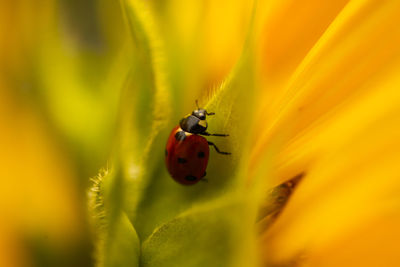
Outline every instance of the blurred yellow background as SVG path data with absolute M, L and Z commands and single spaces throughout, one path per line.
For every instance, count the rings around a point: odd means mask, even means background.
M 108 80 L 99 77 L 109 77 L 110 65 L 114 60 L 124 36 L 124 31 L 115 31 L 106 21 L 113 21 L 112 27 L 124 28 L 118 2 L 107 1 L 3 1 L 0 5 L 0 155 L 2 170 L 0 177 L 0 266 L 92 266 L 91 253 L 92 249 L 86 211 L 86 190 L 89 180 L 106 161 L 112 140 L 119 90 L 106 84 Z

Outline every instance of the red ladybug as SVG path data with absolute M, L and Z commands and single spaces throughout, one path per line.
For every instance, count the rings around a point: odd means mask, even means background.
M 226 137 L 226 134 L 211 134 L 206 131 L 208 126 L 206 119 L 206 115 L 213 115 L 216 113 L 209 113 L 204 109 L 199 108 L 181 120 L 179 125 L 174 128 L 171 133 L 167 142 L 165 153 L 165 159 L 167 168 L 171 176 L 179 183 L 186 185 L 191 185 L 196 183 L 206 175 L 206 171 L 209 155 L 209 145 L 213 146 L 218 153 L 228 155 L 231 153 L 220 151 L 214 143 L 208 141 L 204 136 L 219 136 Z

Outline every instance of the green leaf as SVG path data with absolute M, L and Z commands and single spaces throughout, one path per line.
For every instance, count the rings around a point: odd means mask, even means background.
M 100 175 L 91 191 L 96 193 L 92 197 L 93 217 L 98 219 L 96 226 L 98 235 L 97 248 L 97 259 L 100 266 L 136 266 L 139 261 L 140 242 L 135 229 L 131 222 L 134 217 L 135 210 L 147 184 L 147 178 L 158 165 L 156 161 L 147 160 L 151 154 L 153 147 L 160 147 L 155 140 L 168 116 L 168 109 L 164 109 L 169 98 L 164 79 L 159 43 L 155 36 L 150 17 L 142 1 L 132 0 L 125 0 L 122 4 L 126 18 L 131 30 L 133 41 L 130 45 L 134 59 L 131 64 L 130 70 L 122 92 L 121 105 L 119 117 L 119 136 L 117 145 L 113 155 L 110 171 L 104 175 Z M 166 116 L 160 118 L 161 113 Z
M 221 155 L 211 151 L 207 175 L 208 182 L 200 182 L 193 186 L 182 186 L 173 181 L 165 169 L 162 162 L 158 161 L 161 165 L 153 172 L 153 176 L 137 209 L 137 213 L 133 222 L 141 239 L 146 239 L 142 248 L 141 266 L 236 266 L 245 266 L 245 257 L 250 261 L 255 261 L 255 250 L 251 250 L 254 227 L 254 204 L 256 200 L 250 195 L 245 186 L 246 182 L 241 167 L 245 158 L 241 157 L 246 150 L 247 139 L 245 131 L 250 121 L 246 116 L 251 116 L 254 85 L 252 78 L 250 65 L 251 59 L 246 58 L 237 69 L 234 76 L 218 90 L 206 107 L 217 115 L 209 118 L 209 131 L 215 133 L 227 133 L 231 135 L 227 138 L 215 137 L 208 138 L 218 145 L 221 150 L 233 152 L 230 156 Z M 163 146 L 155 146 L 151 152 L 154 160 L 163 159 Z M 158 137 L 164 142 L 168 136 L 168 130 Z
M 158 168 L 153 170 L 149 183 L 137 208 L 133 222 L 141 239 L 147 241 L 143 244 L 141 265 L 146 266 L 232 266 L 233 262 L 241 262 L 236 257 L 253 258 L 254 251 L 249 251 L 250 243 L 238 241 L 251 238 L 254 228 L 253 223 L 247 223 L 253 216 L 251 204 L 255 204 L 251 196 L 242 197 L 247 194 L 241 168 L 243 159 L 242 155 L 246 151 L 248 142 L 246 130 L 251 122 L 251 109 L 255 88 L 252 73 L 252 55 L 249 51 L 243 57 L 236 69 L 233 76 L 218 90 L 207 105 L 207 109 L 217 114 L 209 119 L 209 131 L 213 133 L 227 133 L 231 135 L 227 138 L 215 137 L 209 138 L 223 150 L 233 152 L 230 156 L 221 155 L 211 151 L 207 175 L 208 183 L 200 182 L 193 186 L 183 186 L 173 181 L 163 165 L 164 147 L 170 128 L 164 129 L 156 139 L 153 148 L 150 152 L 153 160 L 159 163 Z M 238 249 L 242 253 L 236 253 Z
M 140 250 L 140 243 L 135 230 L 129 220 L 125 213 L 120 213 L 117 218 L 116 218 L 111 231 L 109 231 L 107 238 L 104 243 L 105 244 L 104 263 L 102 266 L 107 267 L 132 267 L 139 266 Z
M 120 173 L 114 171 L 102 170 L 98 176 L 92 179 L 93 185 L 89 193 L 89 205 L 92 217 L 92 224 L 96 231 L 96 251 L 95 251 L 97 266 L 106 267 L 111 267 L 118 266 L 122 267 L 129 266 L 138 266 L 140 255 L 140 242 L 134 228 L 125 213 L 122 211 L 123 207 L 124 184 Z M 118 168 L 113 169 L 118 171 Z
M 169 117 L 169 92 L 164 69 L 162 42 L 158 37 L 154 21 L 147 7 L 145 2 L 137 0 L 121 0 L 127 22 L 130 26 L 133 42 L 132 46 L 134 58 L 127 82 L 125 86 L 121 103 L 120 126 L 120 137 L 118 149 L 115 155 L 115 161 L 120 161 L 124 178 L 127 183 L 127 215 L 132 221 L 135 215 L 135 210 L 148 183 L 150 176 L 159 164 L 156 158 L 151 159 L 153 147 L 160 147 L 157 138 Z
M 162 48 L 152 16 L 144 1 L 134 0 L 124 0 L 123 3 L 134 41 L 134 51 L 135 59 L 123 95 L 121 113 L 119 146 L 113 158 L 115 174 L 109 183 L 104 183 L 110 204 L 108 235 L 115 237 L 112 242 L 124 244 L 120 238 L 118 227 L 131 229 L 124 224 L 120 224 L 120 210 L 127 215 L 137 234 L 136 240 L 146 240 L 141 248 L 140 265 L 147 266 L 241 266 L 245 263 L 244 259 L 255 259 L 255 251 L 252 247 L 254 209 L 253 197 L 246 191 L 243 168 L 248 141 L 246 130 L 251 121 L 255 87 L 252 67 L 254 63 L 250 45 L 232 74 L 211 98 L 206 107 L 217 115 L 209 117 L 209 132 L 214 133 L 229 133 L 229 137 L 209 137 L 210 141 L 216 143 L 221 150 L 232 152 L 230 156 L 217 154 L 212 147 L 207 174 L 208 182 L 200 182 L 193 186 L 182 186 L 171 179 L 164 165 L 164 153 L 166 140 L 175 123 L 168 125 L 170 97 L 162 59 Z M 104 256 L 110 264 L 118 262 L 118 254 L 114 252 L 113 245 L 109 244 Z M 131 240 L 131 245 L 138 243 Z
M 157 267 L 158 266 L 183 266 L 187 267 L 196 266 L 224 267 L 225 266 L 242 266 L 245 261 L 248 265 L 255 261 L 255 250 L 250 251 L 248 250 L 251 246 L 252 229 L 246 218 L 250 218 L 246 206 L 246 202 L 237 201 L 239 196 L 231 196 L 221 200 L 209 202 L 207 205 L 198 205 L 156 229 L 152 235 L 144 242 L 142 250 L 141 266 Z

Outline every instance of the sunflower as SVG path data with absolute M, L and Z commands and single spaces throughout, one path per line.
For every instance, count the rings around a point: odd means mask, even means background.
M 39 6 L 23 1 L 5 4 L 0 17 L 1 25 L 13 25 L 15 32 L 1 26 L 2 50 L 6 51 L 0 76 L 0 117 L 4 129 L 0 134 L 2 162 L 10 166 L 2 183 L 2 207 L 0 264 L 6 266 L 188 266 L 399 266 L 397 241 L 400 237 L 398 228 L 400 207 L 398 163 L 400 159 L 400 97 L 398 72 L 400 68 L 400 2 L 375 0 L 303 1 L 149 1 L 137 0 L 72 2 L 47 0 Z M 188 187 L 178 184 L 168 174 L 164 161 L 165 146 L 169 133 L 182 117 L 196 108 L 196 99 L 199 106 L 216 115 L 207 118 L 210 132 L 230 134 L 227 138 L 211 137 L 207 138 L 232 155 L 220 155 L 211 150 L 206 181 Z

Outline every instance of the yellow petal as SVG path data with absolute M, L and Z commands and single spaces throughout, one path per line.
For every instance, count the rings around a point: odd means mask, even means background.
M 400 159 L 400 141 L 398 137 L 400 133 L 400 99 L 397 95 L 397 104 L 387 102 L 389 107 L 384 114 L 372 118 L 371 122 L 362 126 L 355 131 L 351 131 L 351 123 L 355 123 L 354 116 L 347 117 L 345 111 L 336 123 L 326 129 L 331 131 L 330 138 L 324 141 L 331 141 L 324 154 L 318 158 L 303 180 L 276 224 L 266 233 L 263 240 L 268 248 L 266 257 L 273 261 L 288 261 L 303 253 L 306 255 L 313 254 L 314 249 L 328 245 L 338 237 L 343 237 L 368 221 L 376 218 L 389 211 L 400 211 L 400 198 L 397 193 L 400 189 L 398 170 L 398 163 Z M 368 105 L 361 105 L 352 109 L 353 114 L 366 114 L 370 110 Z M 334 130 L 338 128 L 344 131 L 350 129 L 346 135 Z M 379 97 L 375 96 L 370 102 L 374 102 Z M 320 143 L 316 140 L 315 144 L 317 148 Z
M 262 98 L 264 108 L 259 115 L 264 117 L 256 130 L 257 135 L 252 160 L 255 164 L 263 151 L 275 143 L 280 143 L 283 149 L 300 138 L 336 115 L 336 113 L 343 105 L 348 104 L 372 90 L 381 90 L 378 85 L 372 84 L 375 80 L 379 80 L 399 62 L 400 31 L 397 26 L 399 22 L 398 14 L 400 10 L 400 2 L 362 1 L 354 1 L 347 5 L 308 54 L 291 77 L 288 85 L 281 89 L 281 94 L 276 99 Z M 303 150 L 298 150 L 299 154 L 288 157 L 287 152 L 282 153 L 276 164 L 281 169 L 277 183 L 306 170 L 312 162 L 312 156 Z M 317 145 L 313 144 L 306 149 L 320 149 Z M 310 134 L 308 138 L 312 139 L 316 136 Z
M 313 266 L 375 266 L 399 266 L 399 256 L 400 250 L 398 244 L 398 240 L 400 240 L 400 232 L 398 229 L 400 222 L 400 217 L 398 213 L 396 214 L 386 214 L 375 221 L 367 222 L 347 235 L 339 237 L 327 246 L 317 248 L 312 255 L 307 258 L 304 265 Z
M 279 151 L 274 161 L 274 183 L 278 183 L 304 172 L 305 176 L 275 224 L 262 235 L 261 243 L 264 262 L 275 264 L 290 264 L 326 266 L 374 266 L 373 256 L 384 256 L 395 252 L 385 246 L 394 246 L 392 238 L 379 248 L 373 242 L 382 241 L 390 234 L 398 236 L 400 231 L 386 220 L 390 218 L 398 219 L 400 208 L 398 162 L 400 162 L 400 84 L 400 37 L 399 22 L 400 2 L 390 1 L 352 1 L 342 11 L 298 67 L 281 93 L 264 111 L 271 119 L 264 128 L 260 127 L 259 141 L 254 152 L 254 162 L 269 146 L 278 144 Z M 398 266 L 400 262 L 391 254 L 387 259 L 392 266 Z M 354 257 L 342 250 L 356 250 Z M 360 242 L 348 242 L 353 237 L 359 237 Z M 370 254 L 364 259 L 360 259 L 361 252 Z M 373 228 L 387 225 L 387 231 Z M 369 235 L 367 231 L 376 232 Z
M 261 26 L 260 30 L 259 51 L 262 67 L 261 71 L 264 75 L 263 80 L 266 85 L 271 83 L 275 85 L 287 81 L 296 68 L 316 43 L 349 0 L 344 0 L 324 2 L 317 0 L 295 1 L 297 0 L 283 1 L 276 0 L 274 1 L 260 1 L 257 11 L 259 13 Z M 273 90 L 279 90 L 278 87 Z

